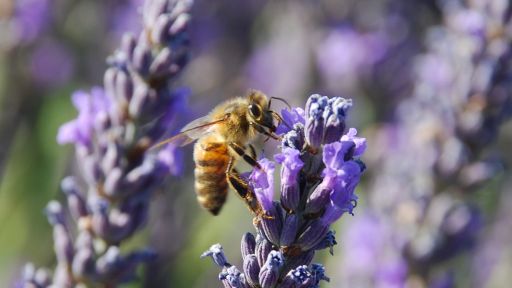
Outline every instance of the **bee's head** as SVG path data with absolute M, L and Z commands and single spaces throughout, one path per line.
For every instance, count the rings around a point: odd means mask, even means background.
M 269 129 L 270 132 L 274 132 L 276 128 L 274 121 L 274 112 L 270 110 L 269 104 L 270 103 L 266 95 L 259 91 L 255 90 L 250 90 L 248 96 L 249 100 L 248 111 L 248 115 L 249 121 L 255 124 L 255 125 Z

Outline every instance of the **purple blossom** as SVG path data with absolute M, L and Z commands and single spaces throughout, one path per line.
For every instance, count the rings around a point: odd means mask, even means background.
M 281 115 L 284 121 L 284 122 L 279 124 L 276 129 L 276 134 L 280 135 L 286 133 L 290 131 L 290 127 L 295 123 L 300 123 L 304 125 L 305 123 L 305 113 L 303 109 L 299 107 L 296 107 L 290 110 L 286 109 L 282 109 L 281 111 Z
M 354 152 L 353 150 L 353 155 L 354 157 L 358 157 L 362 155 L 365 151 L 367 146 L 366 143 L 366 138 L 357 137 L 357 130 L 354 128 L 350 128 L 347 133 L 340 138 L 341 141 L 352 141 L 355 145 Z
M 106 97 L 103 89 L 99 87 L 94 87 L 90 93 L 82 91 L 75 92 L 72 96 L 72 100 L 73 104 L 79 113 L 78 114 L 77 118 L 61 126 L 57 136 L 57 142 L 60 144 L 72 143 L 86 147 L 91 146 L 93 132 L 96 121 L 96 119 L 101 119 L 106 113 L 107 115 L 110 105 L 110 100 Z
M 262 169 L 254 169 L 249 177 L 250 182 L 257 198 L 266 212 L 271 212 L 274 208 L 273 204 L 274 188 L 274 179 L 273 175 L 275 167 L 274 163 L 267 159 L 262 159 L 257 162 L 261 165 Z
M 323 78 L 327 83 L 328 87 L 336 91 L 342 90 L 346 91 L 353 88 L 361 76 L 370 72 L 370 68 L 384 56 L 389 46 L 388 40 L 385 36 L 378 32 L 364 34 L 357 31 L 350 27 L 344 27 L 336 29 L 330 29 L 317 46 L 316 52 L 317 64 L 321 73 Z
M 41 84 L 49 86 L 54 86 L 63 84 L 73 76 L 74 65 L 74 61 L 71 54 L 65 46 L 53 40 L 47 40 L 36 46 L 34 51 L 31 56 L 30 67 L 31 73 L 35 81 Z
M 388 145 L 383 145 L 379 156 L 379 167 L 368 196 L 369 207 L 362 213 L 372 215 L 371 228 L 354 222 L 345 235 L 359 235 L 363 229 L 365 234 L 348 243 L 344 257 L 345 285 L 364 286 L 370 281 L 377 287 L 403 287 L 405 282 L 414 281 L 426 287 L 453 287 L 458 283 L 452 280 L 449 271 L 458 268 L 453 260 L 463 253 L 472 251 L 481 231 L 481 215 L 471 194 L 499 171 L 496 160 L 487 159 L 491 142 L 496 139 L 500 126 L 511 114 L 512 108 L 510 78 L 512 74 L 511 57 L 510 35 L 490 33 L 511 26 L 510 3 L 506 1 L 489 1 L 484 5 L 462 0 L 439 4 L 441 24 L 431 27 L 426 34 L 426 52 L 416 58 L 413 67 L 416 72 L 412 96 L 401 102 L 397 109 L 395 122 L 391 125 L 392 139 Z M 365 259 L 360 265 L 355 265 L 354 259 Z
M 15 35 L 19 42 L 26 43 L 31 42 L 41 35 L 48 27 L 51 17 L 51 10 L 52 0 L 18 0 L 14 2 L 14 12 L 12 26 Z
M 277 162 L 282 165 L 281 174 L 281 200 L 283 207 L 289 210 L 293 210 L 297 209 L 299 204 L 300 198 L 300 194 L 299 190 L 298 179 L 299 173 L 303 166 L 304 166 L 304 162 L 300 158 L 300 151 L 289 147 L 284 147 L 281 154 L 276 154 L 274 157 Z
M 282 153 L 274 155 L 274 157 L 277 162 L 282 165 L 281 176 L 281 181 L 285 183 L 286 185 L 290 185 L 296 182 L 298 174 L 304 165 L 303 161 L 299 158 L 301 152 L 295 149 L 286 147 L 284 148 Z

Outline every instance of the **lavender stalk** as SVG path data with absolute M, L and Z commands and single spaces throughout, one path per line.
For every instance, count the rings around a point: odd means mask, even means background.
M 345 121 L 347 112 L 352 105 L 352 101 L 340 97 L 328 98 L 326 96 L 312 95 L 307 102 L 305 110 L 298 108 L 281 111 L 284 122 L 276 130 L 282 135 L 281 152 L 274 156 L 275 162 L 265 158 L 258 161 L 262 169 L 255 168 L 250 174 L 244 174 L 249 186 L 249 192 L 254 194 L 264 213 L 253 218 L 256 234 L 247 233 L 243 236 L 241 246 L 243 261 L 242 270 L 228 263 L 221 246 L 215 243 L 202 257 L 211 256 L 214 262 L 222 269 L 219 278 L 225 287 L 318 287 L 320 280 L 329 281 L 321 264 L 310 264 L 316 251 L 333 247 L 336 243 L 331 225 L 346 213 L 352 214 L 357 202 L 357 196 L 353 193 L 366 166 L 359 160 L 366 147 L 366 140 L 356 136 L 357 132 L 353 127 L 345 133 Z M 280 201 L 274 201 L 274 173 L 276 162 L 281 165 L 280 176 Z
M 472 250 L 481 227 L 481 214 L 475 204 L 471 202 L 470 194 L 501 170 L 499 159 L 486 157 L 484 152 L 498 135 L 498 129 L 509 116 L 512 108 L 511 63 L 512 48 L 510 30 L 512 5 L 506 1 L 444 1 L 441 6 L 444 17 L 444 25 L 430 29 L 428 37 L 428 53 L 418 58 L 414 95 L 398 108 L 398 121 L 388 131 L 393 138 L 388 140 L 391 145 L 383 145 L 382 166 L 377 174 L 374 188 L 369 192 L 370 206 L 364 217 L 357 223 L 353 223 L 348 231 L 346 260 L 344 284 L 397 287 L 412 283 L 421 287 L 455 287 L 455 281 L 450 269 L 436 269 L 447 261 Z M 352 265 L 350 259 L 368 259 L 367 265 Z
M 76 156 L 80 167 L 82 182 L 76 177 L 67 177 L 62 182 L 61 187 L 67 198 L 67 206 L 51 200 L 47 208 L 48 219 L 54 230 L 54 246 L 57 259 L 57 267 L 51 281 L 49 276 L 40 276 L 48 272 L 27 266 L 24 282 L 24 287 L 74 287 L 79 284 L 112 287 L 136 279 L 135 270 L 139 264 L 155 259 L 155 253 L 147 249 L 121 252 L 122 243 L 144 227 L 147 219 L 150 199 L 155 190 L 162 186 L 164 178 L 170 173 L 175 175 L 181 169 L 174 146 L 169 145 L 158 151 L 148 150 L 169 128 L 181 106 L 188 90 L 175 87 L 174 82 L 178 74 L 182 71 L 188 60 L 188 46 L 187 29 L 192 1 L 182 0 L 147 0 L 142 10 L 144 30 L 136 37 L 130 34 L 124 34 L 121 46 L 108 60 L 109 66 L 104 75 L 104 88 L 94 88 L 89 92 L 78 91 L 72 96 L 73 103 L 79 112 L 77 118 L 65 124 L 60 129 L 56 140 L 61 144 L 71 143 L 75 145 Z M 70 212 L 72 219 L 68 219 L 66 209 Z

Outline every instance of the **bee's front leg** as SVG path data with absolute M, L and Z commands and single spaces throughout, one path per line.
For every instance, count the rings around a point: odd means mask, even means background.
M 251 123 L 249 124 L 257 131 L 262 134 L 275 140 L 281 140 L 281 137 L 277 135 L 274 134 L 276 133 L 266 131 L 263 127 L 257 124 Z

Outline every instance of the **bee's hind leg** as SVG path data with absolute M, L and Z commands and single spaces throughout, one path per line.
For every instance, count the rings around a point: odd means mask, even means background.
M 253 148 L 251 144 L 250 146 L 251 150 L 251 154 L 253 154 L 253 156 L 248 155 L 245 151 L 246 149 L 238 144 L 233 142 L 232 142 L 228 144 L 229 148 L 231 149 L 238 155 L 246 162 L 250 165 L 257 168 L 261 170 L 262 168 L 255 158 L 255 154 L 254 147 Z
M 231 156 L 226 170 L 226 175 L 228 182 L 230 185 L 244 201 L 248 208 L 252 212 L 256 215 L 260 215 L 262 210 L 261 206 L 260 206 L 254 193 L 248 184 L 246 180 L 241 177 L 238 171 L 234 168 L 234 164 L 235 158 Z

